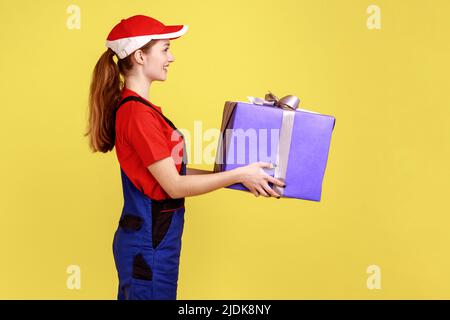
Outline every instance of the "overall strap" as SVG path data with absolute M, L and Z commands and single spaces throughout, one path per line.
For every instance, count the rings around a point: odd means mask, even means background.
M 151 108 L 159 114 L 174 130 L 178 130 L 172 122 L 154 107 L 145 100 L 143 98 L 136 96 L 129 96 L 121 100 L 121 101 L 117 107 L 118 110 L 123 104 L 124 104 L 130 101 L 137 101 L 142 103 Z

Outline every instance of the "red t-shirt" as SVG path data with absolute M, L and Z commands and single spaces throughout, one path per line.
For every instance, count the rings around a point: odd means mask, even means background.
M 157 161 L 171 156 L 174 160 L 178 172 L 180 171 L 183 154 L 183 147 L 182 136 L 167 123 L 157 112 L 163 113 L 161 107 L 155 105 L 135 92 L 128 88 L 124 87 L 122 93 L 122 99 L 129 96 L 137 96 L 142 98 L 153 106 L 157 111 L 137 101 L 130 101 L 124 104 L 117 110 L 115 128 L 116 132 L 115 147 L 120 167 L 135 186 L 151 199 L 158 200 L 171 198 L 159 184 L 150 172 L 147 167 Z

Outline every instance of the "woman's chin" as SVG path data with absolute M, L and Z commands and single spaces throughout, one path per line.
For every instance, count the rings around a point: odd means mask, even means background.
M 165 75 L 158 78 L 152 80 L 154 81 L 165 81 L 167 78 L 167 76 Z

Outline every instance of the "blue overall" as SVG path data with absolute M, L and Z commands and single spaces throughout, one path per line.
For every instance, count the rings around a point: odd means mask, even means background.
M 119 279 L 118 293 L 117 297 L 119 300 L 140 299 L 174 300 L 176 297 L 182 234 L 184 223 L 184 198 L 178 199 L 156 200 L 151 199 L 138 189 L 121 168 L 121 175 L 123 188 L 124 204 L 118 227 L 114 235 L 113 246 L 113 253 Z M 138 97 L 131 96 L 122 100 L 118 107 L 131 100 L 139 101 L 152 108 L 146 101 Z M 180 175 L 186 175 L 185 149 L 184 149 Z M 177 130 L 170 120 L 157 111 L 173 129 Z

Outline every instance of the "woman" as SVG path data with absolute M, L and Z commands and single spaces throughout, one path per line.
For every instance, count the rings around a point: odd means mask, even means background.
M 165 81 L 169 65 L 175 60 L 169 50 L 170 40 L 178 38 L 186 32 L 187 25 L 166 26 L 159 21 L 147 16 L 138 15 L 123 20 L 114 27 L 107 38 L 107 50 L 100 58 L 95 67 L 90 90 L 88 134 L 92 151 L 106 153 L 115 147 L 121 171 L 124 199 L 124 205 L 113 243 L 113 251 L 119 279 L 118 299 L 176 299 L 176 295 L 182 234 L 184 221 L 184 198 L 202 194 L 236 183 L 242 183 L 256 196 L 280 196 L 270 188 L 268 181 L 282 187 L 284 183 L 266 174 L 262 169 L 271 165 L 267 163 L 256 163 L 229 171 L 217 173 L 186 168 L 184 138 L 170 120 L 165 117 L 160 107 L 150 102 L 148 94 L 152 81 Z M 117 65 L 114 56 L 118 59 Z

